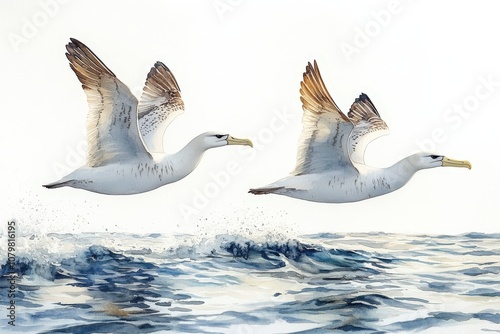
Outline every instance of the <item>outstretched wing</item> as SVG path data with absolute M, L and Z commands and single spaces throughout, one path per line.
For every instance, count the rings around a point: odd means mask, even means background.
M 373 103 L 366 94 L 362 93 L 358 98 L 356 98 L 347 115 L 355 126 L 351 133 L 349 140 L 349 152 L 351 159 L 354 164 L 365 164 L 364 159 L 364 155 L 366 147 L 370 142 L 389 133 L 389 129 L 385 122 L 381 119 L 379 114 Z
M 88 142 L 87 165 L 91 167 L 103 166 L 110 163 L 124 161 L 145 155 L 150 156 L 145 147 L 140 137 L 137 122 L 137 101 L 130 91 L 105 65 L 87 46 L 72 37 L 66 47 L 67 51 L 66 55 L 70 63 L 70 66 L 77 76 L 87 96 L 89 107 L 87 122 L 87 138 Z
M 304 113 L 302 121 L 303 125 L 303 129 L 299 142 L 296 167 L 293 174 L 307 174 L 320 172 L 328 170 L 341 169 L 352 167 L 347 150 L 347 142 L 353 125 L 346 115 L 342 113 L 331 97 L 322 80 L 316 61 L 314 61 L 314 66 L 309 63 L 306 68 L 300 90 Z
M 143 139 L 150 152 L 164 152 L 163 145 L 163 134 L 168 126 L 176 116 L 184 111 L 184 104 L 181 98 L 180 89 L 171 71 L 162 62 L 157 62 L 148 74 L 142 96 L 138 107 L 139 127 Z

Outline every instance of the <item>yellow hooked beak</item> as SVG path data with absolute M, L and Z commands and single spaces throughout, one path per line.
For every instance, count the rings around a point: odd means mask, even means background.
M 469 169 L 470 171 L 471 167 L 472 167 L 470 162 L 465 160 L 456 160 L 443 157 L 442 164 L 443 167 L 464 167 Z
M 247 139 L 241 139 L 230 136 L 228 136 L 227 141 L 228 145 L 245 145 L 253 147 L 253 144 L 251 140 Z

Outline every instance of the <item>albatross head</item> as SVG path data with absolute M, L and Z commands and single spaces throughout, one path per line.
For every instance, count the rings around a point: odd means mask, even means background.
M 418 169 L 424 169 L 438 167 L 463 167 L 471 169 L 471 162 L 464 160 L 456 160 L 445 157 L 445 156 L 426 153 L 417 153 L 410 157 L 411 163 Z
M 200 136 L 202 140 L 204 148 L 207 149 L 224 146 L 229 145 L 245 145 L 253 147 L 253 143 L 248 139 L 241 139 L 233 137 L 228 134 L 224 134 L 213 132 L 207 132 Z

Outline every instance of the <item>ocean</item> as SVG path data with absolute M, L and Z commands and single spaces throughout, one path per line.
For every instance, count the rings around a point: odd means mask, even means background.
M 372 233 L 335 234 L 327 233 L 288 238 L 272 235 L 252 238 L 234 235 L 196 236 L 184 235 L 97 233 L 16 236 L 14 258 L 8 258 L 7 241 L 0 244 L 1 275 L 1 332 L 26 333 L 335 333 L 500 333 L 500 234 L 472 233 L 454 236 L 444 235 L 439 236 Z M 15 304 L 15 326 L 9 324 L 9 308 L 13 300 Z

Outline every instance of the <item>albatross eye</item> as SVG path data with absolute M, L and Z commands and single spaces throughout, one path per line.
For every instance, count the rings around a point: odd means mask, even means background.
M 219 139 L 225 136 L 223 135 L 215 135 L 215 137 Z
M 436 159 L 440 156 L 436 155 L 431 155 L 429 156 L 433 159 Z

